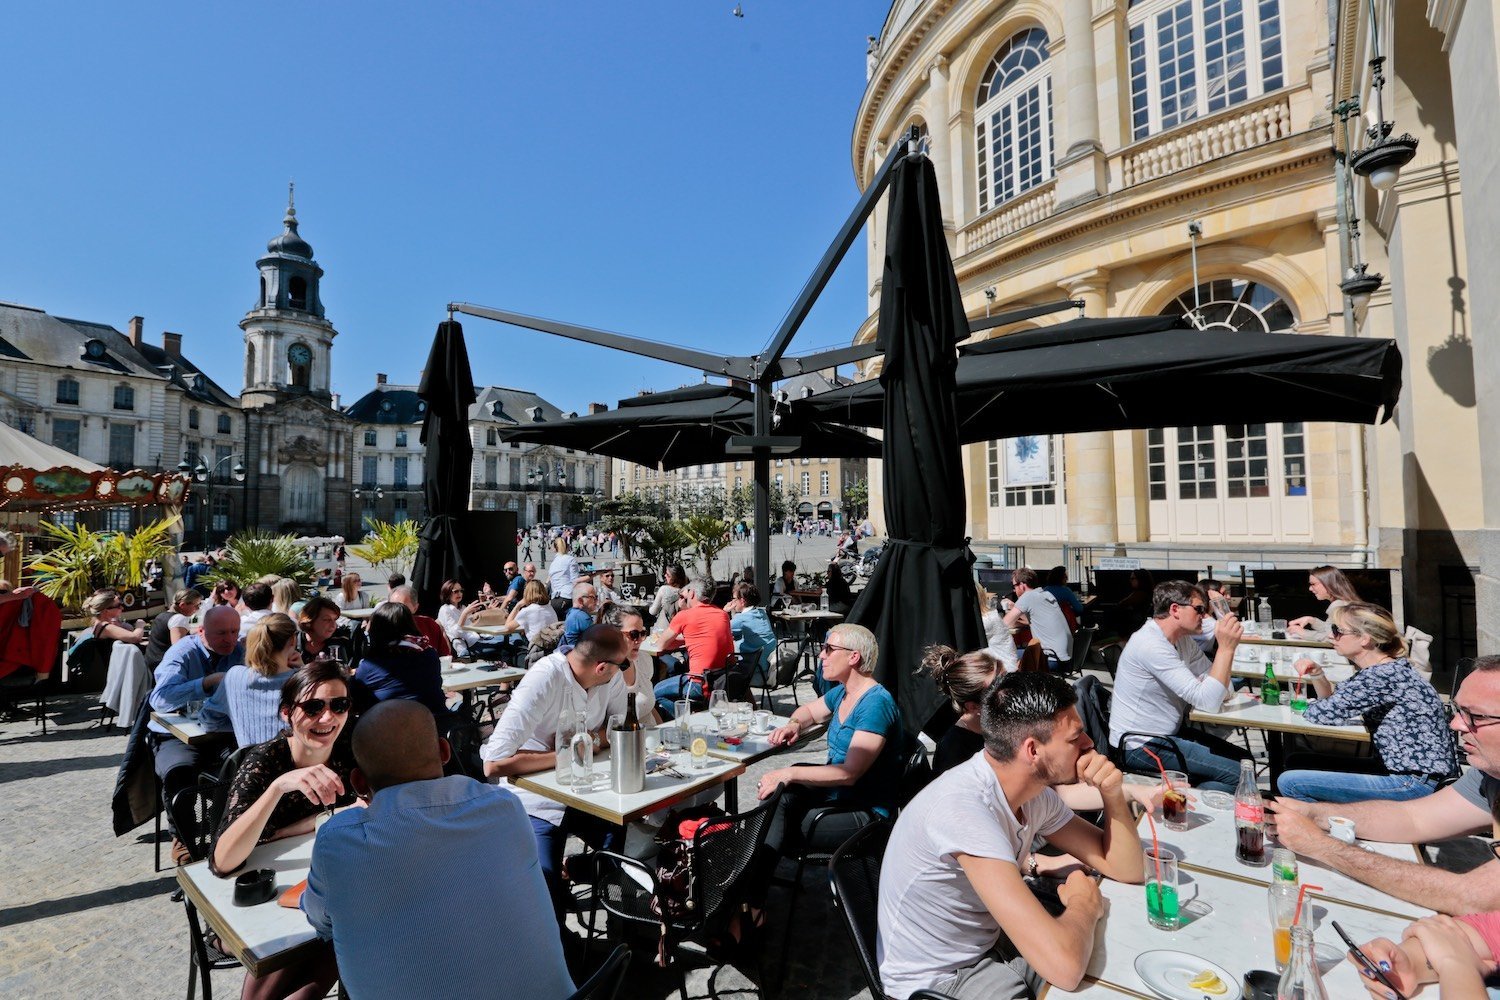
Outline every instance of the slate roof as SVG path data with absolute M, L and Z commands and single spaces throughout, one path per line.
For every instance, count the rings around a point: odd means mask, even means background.
M 344 409 L 344 413 L 351 418 L 363 423 L 394 424 L 421 424 L 425 411 L 425 403 L 418 398 L 415 386 L 386 384 L 377 386 Z
M 539 413 L 543 422 L 565 419 L 563 411 L 533 392 L 498 386 L 477 387 L 477 400 L 470 406 L 470 421 L 516 425 L 534 423 Z M 376 387 L 347 407 L 344 412 L 352 418 L 364 423 L 389 424 L 420 424 L 424 416 L 424 405 L 417 395 L 417 387 L 387 383 Z

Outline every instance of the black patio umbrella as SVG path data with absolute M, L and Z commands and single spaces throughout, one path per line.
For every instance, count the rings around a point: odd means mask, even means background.
M 545 444 L 592 452 L 648 466 L 667 469 L 723 461 L 731 438 L 753 434 L 753 404 L 750 391 L 733 385 L 707 384 L 619 400 L 618 409 L 556 421 L 528 424 L 504 430 L 500 435 L 505 441 Z M 789 457 L 871 457 L 880 455 L 880 443 L 857 429 L 814 418 L 802 418 L 783 413 L 776 434 L 801 436 L 800 446 L 783 454 Z
M 466 559 L 472 551 L 469 544 L 468 508 L 473 449 L 469 434 L 469 406 L 477 399 L 461 325 L 451 320 L 440 323 L 418 390 L 418 396 L 426 403 L 421 439 L 425 447 L 423 488 L 427 511 L 412 581 L 418 592 L 420 608 L 427 614 L 435 614 L 439 604 L 439 591 L 444 581 L 453 578 L 469 584 L 479 573 Z
M 914 671 L 926 647 L 937 642 L 964 651 L 983 648 L 985 641 L 972 575 L 973 556 L 965 536 L 964 484 L 954 389 L 957 344 L 970 333 L 944 234 L 935 173 L 927 157 L 906 157 L 897 167 L 891 187 L 878 333 L 886 357 L 879 380 L 884 393 L 882 475 L 889 542 L 870 582 L 853 605 L 847 620 L 871 629 L 879 643 L 876 678 L 897 697 L 907 729 L 916 732 L 935 720 L 944 704 L 934 684 Z
M 985 341 L 962 348 L 957 370 L 958 440 L 964 443 L 1030 434 L 1161 427 L 1201 421 L 1197 415 L 1207 403 L 1214 424 L 1328 420 L 1369 424 L 1390 417 L 1400 391 L 1402 359 L 1392 340 L 1193 328 L 1178 316 L 1110 319 L 1082 319 Z M 877 427 L 884 418 L 885 387 L 874 381 L 829 390 L 799 402 L 809 417 Z

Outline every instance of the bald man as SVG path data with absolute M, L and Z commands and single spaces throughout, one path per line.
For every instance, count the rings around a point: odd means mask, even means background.
M 439 737 L 432 714 L 415 701 L 391 700 L 377 704 L 358 721 L 352 741 L 356 764 L 350 782 L 368 808 L 344 810 L 328 820 L 318 832 L 301 907 L 319 936 L 333 942 L 341 979 L 352 997 L 493 996 L 501 974 L 506 996 L 562 998 L 574 993 L 526 812 L 512 792 L 458 775 L 443 777 L 443 766 L 451 752 L 447 741 Z M 505 928 L 505 959 L 498 967 L 493 950 L 495 927 Z
M 217 773 L 222 755 L 234 746 L 234 734 L 221 681 L 229 668 L 243 662 L 244 648 L 239 639 L 240 616 L 232 606 L 220 605 L 206 611 L 199 633 L 171 646 L 154 672 L 155 686 L 148 699 L 152 711 L 166 714 L 183 712 L 190 703 L 203 703 L 197 721 L 208 733 L 220 735 L 190 747 L 153 720 L 148 725 L 148 737 L 154 752 L 155 771 L 163 783 L 163 796 L 174 832 L 173 859 L 180 864 L 192 858 L 184 842 L 194 842 L 198 831 L 191 801 L 173 809 L 176 793 L 196 785 L 199 772 Z

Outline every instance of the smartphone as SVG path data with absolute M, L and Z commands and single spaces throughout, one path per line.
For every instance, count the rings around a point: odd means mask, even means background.
M 1334 929 L 1347 946 L 1349 954 L 1353 956 L 1365 971 L 1374 977 L 1388 989 L 1397 1000 L 1408 1000 L 1405 996 L 1379 968 L 1363 953 L 1351 938 L 1336 921 L 1331 921 Z

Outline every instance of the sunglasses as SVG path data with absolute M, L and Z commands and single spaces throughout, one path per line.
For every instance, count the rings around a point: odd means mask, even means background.
M 297 707 L 301 708 L 307 716 L 316 718 L 324 713 L 325 709 L 330 710 L 337 715 L 346 715 L 351 709 L 351 700 L 347 695 L 330 699 L 313 698 L 297 703 Z
M 1330 628 L 1331 636 L 1336 639 L 1346 635 L 1354 635 L 1361 634 L 1354 630 L 1343 628 L 1334 623 L 1330 623 Z
M 644 639 L 649 633 L 643 629 L 634 629 L 623 632 L 626 637 L 634 641 L 638 641 Z
M 826 655 L 838 650 L 847 651 L 851 651 L 851 647 L 842 646 L 824 642 L 821 646 L 821 652 Z

